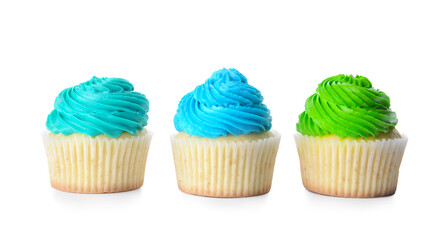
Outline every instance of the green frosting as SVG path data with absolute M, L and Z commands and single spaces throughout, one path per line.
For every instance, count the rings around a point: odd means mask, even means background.
M 372 84 L 366 77 L 340 74 L 326 79 L 319 84 L 315 94 L 311 95 L 306 101 L 305 106 L 305 111 L 299 115 L 299 121 L 296 125 L 297 131 L 304 135 L 317 136 L 321 136 L 333 134 L 342 138 L 350 137 L 355 138 L 363 137 L 367 138 L 370 136 L 376 137 L 381 133 L 386 133 L 395 128 L 398 121 L 395 113 L 390 108 L 390 98 L 382 91 L 372 88 Z

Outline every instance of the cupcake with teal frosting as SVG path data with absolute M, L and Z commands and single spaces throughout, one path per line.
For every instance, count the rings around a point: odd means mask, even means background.
M 305 188 L 313 192 L 332 196 L 361 198 L 370 197 L 380 197 L 394 194 L 396 190 L 400 165 L 407 143 L 407 137 L 401 135 L 395 128 L 398 122 L 397 116 L 390 108 L 390 98 L 383 92 L 372 87 L 372 83 L 364 76 L 338 75 L 326 79 L 319 84 L 315 94 L 311 95 L 305 102 L 305 111 L 300 115 L 296 128 L 299 133 L 295 134 L 295 138 L 299 155 L 302 178 Z
M 106 193 L 126 191 L 136 189 L 142 186 L 144 178 L 146 160 L 151 140 L 152 133 L 144 128 L 147 124 L 148 119 L 149 103 L 145 95 L 134 91 L 133 85 L 125 79 L 117 78 L 101 78 L 93 77 L 91 80 L 63 90 L 57 97 L 54 104 L 54 110 L 48 115 L 46 125 L 48 131 L 42 134 L 48 160 L 51 186 L 56 189 L 69 192 L 84 193 Z
M 272 120 L 269 109 L 263 103 L 263 98 L 260 91 L 248 84 L 246 77 L 235 69 L 228 69 L 224 68 L 213 73 L 211 77 L 181 99 L 174 120 L 175 127 L 179 133 L 175 134 L 171 137 L 172 147 L 178 185 L 180 190 L 186 193 L 204 196 L 217 197 L 243 197 L 259 195 L 269 192 L 271 186 L 274 166 L 280 140 L 280 133 L 271 130 Z

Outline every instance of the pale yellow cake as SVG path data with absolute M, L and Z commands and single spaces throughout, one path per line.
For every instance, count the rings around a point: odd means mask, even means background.
M 127 191 L 139 188 L 143 183 L 146 161 L 151 140 L 152 134 L 149 130 L 144 129 L 134 136 L 124 131 L 119 138 L 113 138 L 102 134 L 92 137 L 84 134 L 76 133 L 66 136 L 62 134 L 54 134 L 50 132 L 43 133 L 43 138 L 48 160 L 51 186 L 59 190 L 70 192 L 83 193 L 107 193 Z
M 342 197 L 354 197 L 361 198 L 386 196 L 394 194 L 396 190 L 399 170 L 402 158 L 407 142 L 407 137 L 401 136 L 397 130 L 393 130 L 386 134 L 381 134 L 377 137 L 361 138 L 356 139 L 350 138 L 341 139 L 340 137 L 333 135 L 329 135 L 320 137 L 306 136 L 296 133 L 295 138 L 299 155 L 302 178 L 303 183 L 306 189 L 318 193 L 326 195 Z
M 213 197 L 243 197 L 259 195 L 268 193 L 271 187 L 274 166 L 280 139 L 280 134 L 274 131 L 268 131 L 257 134 L 253 134 L 233 136 L 233 135 L 211 138 L 191 136 L 184 132 L 177 133 L 171 137 L 172 147 L 178 185 L 181 191 L 192 194 Z

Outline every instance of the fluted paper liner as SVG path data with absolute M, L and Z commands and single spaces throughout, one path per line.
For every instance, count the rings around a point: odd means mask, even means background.
M 51 186 L 56 189 L 68 192 L 83 193 L 106 193 L 127 191 L 139 188 L 143 183 L 147 156 L 152 136 L 152 132 L 145 129 L 143 131 L 134 136 L 129 136 L 116 138 L 112 138 L 100 135 L 93 137 L 83 134 L 74 134 L 67 136 L 60 134 L 55 135 L 49 132 L 43 133 L 43 140 L 48 160 Z
M 176 171 L 176 175 L 179 189 L 186 193 L 204 196 L 215 197 L 243 197 L 261 195 L 269 192 L 271 187 L 274 167 L 280 140 L 280 134 L 274 131 L 274 136 L 259 140 L 251 141 L 231 141 L 215 140 L 206 138 L 196 139 L 176 139 L 175 135 L 171 136 L 172 148 Z
M 340 140 L 335 138 L 306 136 L 296 133 L 295 138 L 299 155 L 302 179 L 304 185 L 307 190 L 321 194 L 341 197 L 364 198 L 388 196 L 394 194 L 396 190 L 400 165 L 408 140 L 405 136 L 395 139 L 369 140 Z

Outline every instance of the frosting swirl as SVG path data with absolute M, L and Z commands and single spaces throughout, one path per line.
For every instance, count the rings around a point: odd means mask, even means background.
M 95 136 L 101 134 L 105 134 L 111 137 L 119 137 L 122 132 L 128 132 L 134 135 L 145 126 L 147 125 L 149 107 L 149 103 L 145 95 L 134 91 L 133 85 L 125 79 L 119 78 L 101 78 L 93 77 L 92 79 L 73 87 L 67 88 L 60 93 L 57 97 L 54 104 L 54 110 L 48 115 L 46 125 L 47 129 L 55 134 L 61 133 L 64 135 L 69 135 L 73 133 L 80 133 Z
M 305 106 L 305 111 L 299 115 L 299 121 L 296 126 L 298 132 L 305 135 L 318 136 L 322 136 L 332 134 L 343 138 L 348 137 L 357 138 L 362 137 L 367 138 L 371 136 L 375 137 L 381 133 L 386 133 L 395 128 L 398 121 L 396 115 L 390 108 L 390 98 L 382 91 L 372 88 L 372 84 L 366 77 L 340 74 L 326 79 L 319 84 L 315 94 L 311 95 L 306 101 Z
M 226 69 L 224 68 L 213 73 L 211 77 L 182 98 L 178 106 L 177 112 L 174 118 L 175 127 L 179 132 L 184 131 L 190 135 L 213 138 L 230 134 L 235 135 L 264 132 L 271 129 L 271 118 L 269 109 L 262 103 L 263 98 L 259 90 L 248 84 L 246 77 L 235 69 Z

